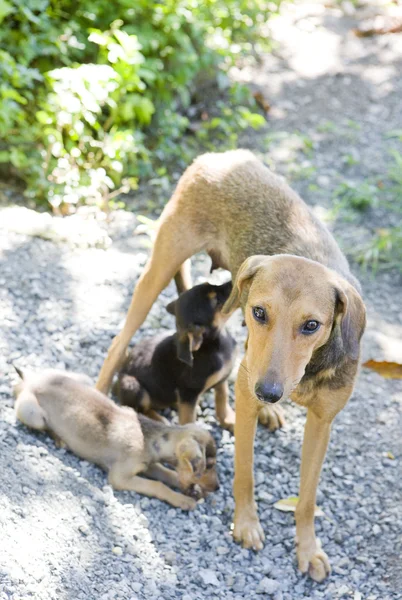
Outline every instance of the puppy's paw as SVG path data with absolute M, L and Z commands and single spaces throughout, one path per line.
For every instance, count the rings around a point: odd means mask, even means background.
M 259 422 L 263 425 L 267 427 L 270 431 L 274 431 L 278 429 L 283 427 L 285 423 L 284 413 L 282 408 L 278 405 L 265 405 L 260 409 L 258 414 Z
M 308 573 L 313 580 L 317 582 L 321 582 L 331 573 L 331 569 L 328 557 L 324 551 L 322 550 L 320 541 L 317 539 L 314 543 L 304 547 L 299 545 L 297 549 L 297 554 L 299 570 L 303 573 Z
M 189 489 L 185 493 L 190 497 L 196 500 L 203 498 L 204 494 L 202 489 L 200 485 L 196 484 L 192 484 Z
M 257 551 L 262 549 L 265 537 L 257 515 L 245 517 L 239 516 L 235 517 L 233 535 L 235 541 L 242 544 L 244 548 L 249 548 Z
M 184 496 L 183 497 L 183 498 L 178 506 L 178 508 L 180 508 L 185 511 L 190 511 L 195 509 L 197 505 L 197 503 L 195 499 L 190 497 Z
M 235 419 L 235 411 L 230 407 L 229 406 L 224 417 L 220 419 L 219 420 L 220 426 L 225 429 L 229 430 L 232 433 L 234 433 Z

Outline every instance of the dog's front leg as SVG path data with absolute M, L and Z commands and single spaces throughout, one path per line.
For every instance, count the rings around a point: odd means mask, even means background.
M 111 486 L 117 490 L 122 490 L 133 491 L 137 493 L 162 500 L 174 506 L 183 510 L 193 510 L 196 506 L 196 501 L 181 493 L 173 491 L 166 485 L 160 481 L 155 481 L 151 480 L 131 474 L 125 465 L 114 464 L 109 472 L 108 479 Z
M 321 548 L 319 540 L 315 538 L 314 517 L 317 487 L 322 466 L 330 436 L 331 422 L 317 415 L 312 408 L 308 408 L 302 452 L 300 484 L 300 494 L 295 516 L 296 520 L 296 532 L 297 554 L 299 568 L 303 573 L 307 572 L 316 581 L 321 582 L 330 572 L 330 567 L 327 555 Z
M 235 505 L 234 528 L 234 539 L 242 543 L 245 548 L 263 549 L 264 534 L 258 518 L 254 494 L 253 460 L 254 456 L 254 440 L 258 415 L 258 409 L 256 399 L 249 393 L 246 376 L 244 370 L 240 368 L 235 387 L 236 407 L 235 432 L 235 468 L 234 489 Z

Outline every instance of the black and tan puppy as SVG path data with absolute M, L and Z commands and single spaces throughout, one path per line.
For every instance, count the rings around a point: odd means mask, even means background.
M 16 399 L 15 409 L 17 418 L 30 428 L 47 432 L 58 442 L 79 456 L 96 464 L 108 472 L 108 479 L 113 488 L 120 490 L 129 490 L 163 500 L 176 507 L 190 511 L 196 507 L 196 500 L 169 488 L 177 488 L 196 497 L 219 488 L 215 465 L 216 461 L 216 446 L 210 433 L 196 425 L 170 426 L 156 422 L 127 407 L 120 407 L 107 397 L 93 388 L 90 379 L 84 375 L 48 369 L 38 374 L 25 374 L 16 369 L 22 379 L 14 388 Z M 176 470 L 166 468 L 161 463 L 171 464 Z
M 233 430 L 234 424 L 234 412 L 230 406 L 227 379 L 233 367 L 235 355 L 236 342 L 223 326 L 223 321 L 220 317 L 222 308 L 232 290 L 231 281 L 222 285 L 200 284 L 180 295 L 178 299 L 168 305 L 167 310 L 176 317 L 177 332 L 173 334 L 167 332 L 141 341 L 131 350 L 118 378 L 114 391 L 122 404 L 127 405 L 155 419 L 162 420 L 156 411 L 165 408 L 178 407 L 180 425 L 195 422 L 197 406 L 201 393 L 214 388 L 217 419 L 223 427 Z

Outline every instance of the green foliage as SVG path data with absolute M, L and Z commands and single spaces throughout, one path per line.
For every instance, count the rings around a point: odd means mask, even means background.
M 391 181 L 393 185 L 392 190 L 397 201 L 400 207 L 402 206 L 402 154 L 395 149 L 390 151 L 393 158 L 393 163 L 388 170 L 388 177 Z
M 252 54 L 255 45 L 263 40 L 259 32 L 269 13 L 275 12 L 280 0 L 165 0 L 161 2 L 149 0 L 97 0 L 58 0 L 0 0 L 0 164 L 25 182 L 28 195 L 37 202 L 50 203 L 54 208 L 86 202 L 107 203 L 120 193 L 135 187 L 139 176 L 151 174 L 155 163 L 163 164 L 181 154 L 191 153 L 191 143 L 186 148 L 182 138 L 190 123 L 187 110 L 208 81 L 230 89 L 228 102 L 216 105 L 214 113 L 196 132 L 198 139 L 207 143 L 212 135 L 228 147 L 235 144 L 234 128 L 260 127 L 264 120 L 262 116 L 253 112 L 251 99 L 241 86 L 229 86 L 227 72 L 242 53 Z
M 364 211 L 376 204 L 377 200 L 377 191 L 378 191 L 374 185 L 368 182 L 364 182 L 357 184 L 353 183 L 343 182 L 335 190 L 334 195 L 336 202 L 335 207 L 337 210 L 346 208 L 351 208 L 360 211 Z
M 375 234 L 369 243 L 362 248 L 358 250 L 356 256 L 358 261 L 366 267 L 370 267 L 375 272 L 380 269 L 396 269 L 402 272 L 402 227 L 399 223 L 402 210 L 402 154 L 395 149 L 393 149 L 389 151 L 393 159 L 387 171 L 387 178 L 391 184 L 382 184 L 383 190 L 383 195 L 380 204 L 383 208 L 387 208 L 392 213 L 396 213 L 397 217 L 391 220 L 397 225 L 392 224 L 388 227 L 383 227 L 375 230 Z
M 375 272 L 379 269 L 397 269 L 402 272 L 402 225 L 389 228 L 377 230 L 374 238 L 365 248 L 358 252 L 357 257 L 358 261 L 365 267 L 369 267 Z

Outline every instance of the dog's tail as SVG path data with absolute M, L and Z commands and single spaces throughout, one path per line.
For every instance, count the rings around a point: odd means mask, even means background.
M 25 377 L 23 371 L 20 369 L 14 364 L 13 365 L 13 366 L 15 370 L 21 379 L 24 380 Z

